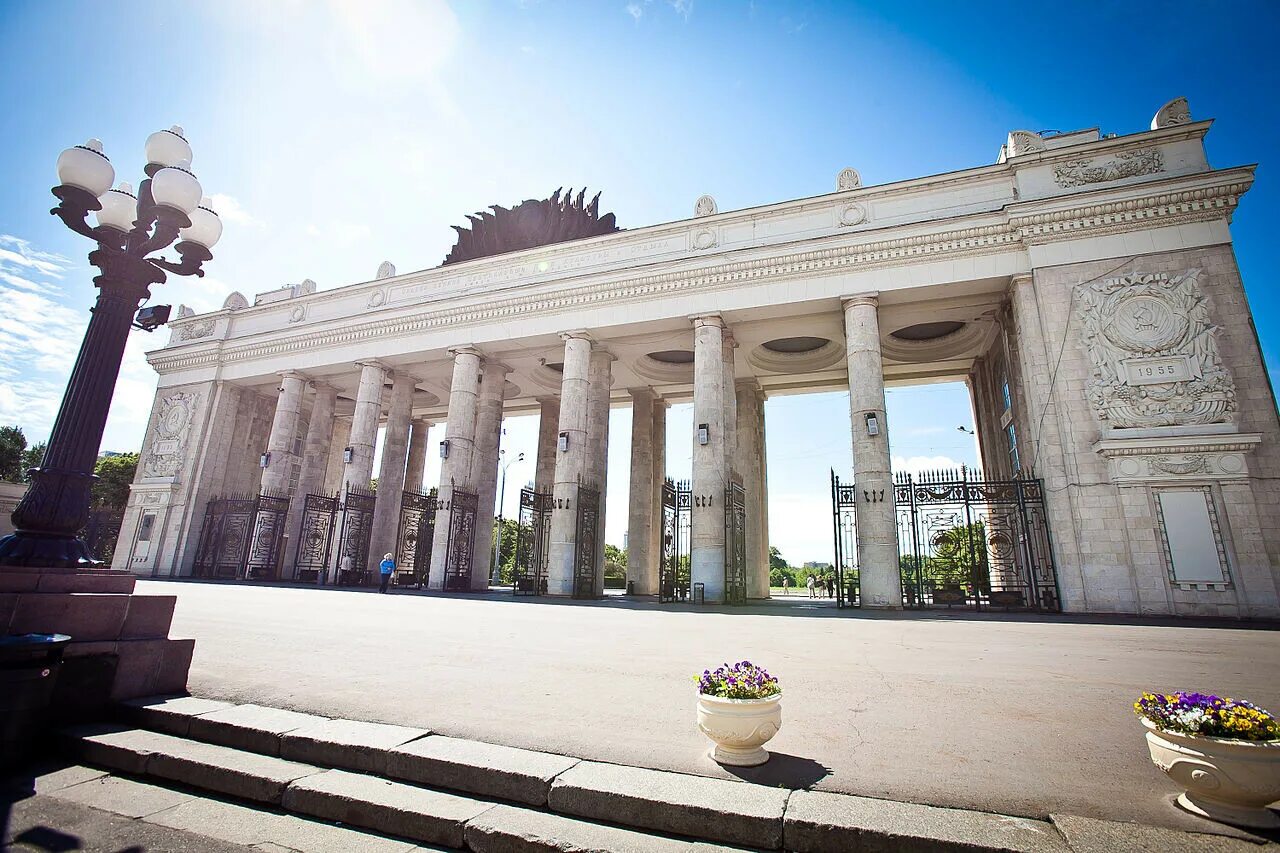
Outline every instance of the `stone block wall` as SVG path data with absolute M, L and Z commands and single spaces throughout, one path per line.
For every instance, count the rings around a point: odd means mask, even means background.
M 1015 415 L 1024 465 L 1030 463 L 1046 481 L 1058 575 L 1066 610 L 1241 617 L 1280 617 L 1280 424 L 1235 259 L 1229 244 L 1195 249 L 1035 269 L 1031 290 L 1012 294 L 1012 334 L 1026 407 Z M 1163 273 L 1175 278 L 1197 269 L 1196 286 L 1207 298 L 1208 318 L 1219 357 L 1234 381 L 1234 426 L 1219 424 L 1117 430 L 1102 418 L 1088 395 L 1095 366 L 1082 322 L 1082 291 L 1096 282 L 1122 276 Z M 1180 583 L 1172 576 L 1169 545 L 1159 518 L 1158 494 L 1161 488 L 1207 487 L 1211 513 L 1217 522 L 1230 578 L 1222 584 Z M 1242 454 L 1247 471 L 1218 468 L 1213 442 L 1230 442 L 1236 436 L 1260 442 Z M 1179 445 L 1175 455 L 1147 458 L 1132 450 L 1132 460 L 1118 463 L 1104 452 L 1110 444 L 1140 445 L 1143 441 Z

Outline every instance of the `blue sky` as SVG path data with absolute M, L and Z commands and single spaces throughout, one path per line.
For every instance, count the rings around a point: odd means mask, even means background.
M 979 12 L 957 3 L 611 2 L 224 1 L 215 3 L 8 3 L 0 7 L 0 76 L 9 95 L 0 117 L 4 193 L 0 194 L 0 423 L 20 423 L 33 440 L 46 437 L 93 297 L 86 243 L 48 215 L 57 153 L 94 135 L 102 139 L 121 179 L 139 179 L 145 135 L 175 122 L 184 125 L 195 150 L 194 168 L 227 224 L 207 279 L 171 281 L 154 298 L 210 310 L 233 288 L 251 294 L 312 277 L 322 289 L 368 279 L 383 259 L 404 271 L 437 265 L 452 243 L 451 225 L 485 204 L 543 196 L 558 186 L 592 186 L 625 228 L 686 217 L 699 194 L 712 193 L 723 211 L 829 191 L 840 168 L 854 166 L 869 185 L 991 163 L 1011 129 L 1139 131 L 1166 100 L 1186 95 L 1195 117 L 1218 119 L 1207 140 L 1212 165 L 1263 164 L 1233 223 L 1237 254 L 1270 368 L 1280 363 L 1274 167 L 1280 119 L 1271 106 L 1280 66 L 1272 43 L 1280 14 L 1275 3 L 1164 3 L 1156 13 L 1130 4 L 984 4 Z M 847 406 L 839 394 L 771 399 L 767 404 L 773 540 L 793 562 L 831 558 L 825 506 L 827 469 L 849 467 Z M 977 461 L 972 441 L 955 429 L 971 419 L 962 385 L 891 392 L 892 449 L 903 465 Z M 141 355 L 156 342 L 139 333 L 131 341 L 104 447 L 129 450 L 139 445 L 155 382 Z M 622 542 L 629 412 L 614 417 L 607 539 Z M 531 451 L 532 419 L 511 420 L 509 452 Z M 687 437 L 687 414 L 677 407 L 669 434 Z M 673 444 L 669 457 L 676 475 L 688 451 Z M 532 476 L 529 467 L 511 469 L 511 486 Z

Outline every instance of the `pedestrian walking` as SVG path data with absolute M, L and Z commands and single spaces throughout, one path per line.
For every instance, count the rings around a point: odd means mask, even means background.
M 380 582 L 379 593 L 386 593 L 391 578 L 396 566 L 392 553 L 386 553 L 380 564 Z
M 807 581 L 807 586 L 810 599 L 811 598 L 816 598 L 816 580 L 814 574 L 809 574 Z
M 784 595 L 789 595 L 790 577 L 785 574 L 782 579 L 782 587 L 784 591 Z

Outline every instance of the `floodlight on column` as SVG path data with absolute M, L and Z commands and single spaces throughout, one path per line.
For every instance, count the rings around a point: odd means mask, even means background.
M 110 189 L 115 176 L 114 169 L 103 150 L 102 142 L 97 139 L 89 139 L 85 144 L 63 150 L 57 161 L 57 174 L 61 184 L 81 188 L 95 197 L 101 196 Z

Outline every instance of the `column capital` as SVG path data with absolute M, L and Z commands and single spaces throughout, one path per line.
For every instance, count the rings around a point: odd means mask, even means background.
M 558 406 L 560 402 L 560 397 L 557 395 L 541 395 L 533 397 L 535 401 L 542 405 L 554 405 Z
M 845 296 L 841 297 L 842 307 L 846 310 L 851 307 L 868 305 L 872 307 L 878 307 L 878 299 L 880 295 L 878 291 L 871 291 L 865 293 Z
M 336 394 L 336 387 L 325 381 L 317 379 L 309 379 L 308 384 L 316 393 L 325 392 L 332 392 Z
M 569 330 L 559 333 L 559 337 L 565 341 L 573 339 L 579 339 L 591 342 L 594 340 L 591 334 L 586 329 L 576 329 L 574 330 Z
M 385 363 L 377 359 L 364 359 L 354 362 L 354 365 L 362 369 L 369 367 L 375 367 L 386 372 L 393 372 L 391 368 Z
M 642 386 L 627 389 L 628 394 L 634 399 L 639 398 L 648 398 L 651 402 L 656 398 L 656 394 L 652 388 L 648 386 Z
M 701 314 L 689 315 L 688 318 L 695 328 L 702 326 L 715 326 L 724 329 L 726 325 L 720 312 L 708 312 Z
M 428 418 L 412 418 L 412 424 L 416 426 L 420 425 L 425 428 L 429 428 L 435 425 L 434 421 Z
M 285 369 L 287 370 L 277 371 L 277 375 L 284 379 L 297 379 L 304 382 L 309 381 L 309 377 L 300 371 L 292 369 Z
M 604 360 L 609 362 L 616 361 L 617 357 L 604 347 L 599 345 L 594 345 L 591 354 L 591 360 Z
M 741 389 L 753 391 L 759 393 L 763 390 L 755 377 L 749 377 L 735 380 L 735 389 Z
M 466 344 L 447 348 L 447 352 L 455 359 L 461 355 L 469 355 L 474 356 L 480 359 L 484 359 L 484 354 L 472 344 Z
M 731 330 L 726 326 L 722 338 L 722 346 L 732 349 L 736 349 L 739 345 Z
M 504 377 L 512 371 L 512 367 L 508 364 L 491 359 L 486 359 L 482 369 L 486 372 L 495 372 L 500 373 Z
M 1010 288 L 1012 289 L 1023 284 L 1032 284 L 1034 279 L 1033 273 L 1031 272 L 1013 274 L 1010 279 Z

